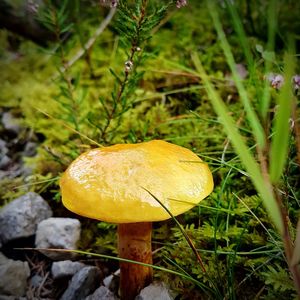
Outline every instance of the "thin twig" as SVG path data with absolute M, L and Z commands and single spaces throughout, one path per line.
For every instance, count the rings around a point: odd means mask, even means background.
M 45 283 L 49 275 L 49 272 L 47 272 L 44 277 L 39 287 L 38 286 L 37 294 L 40 298 L 41 291 L 44 286 Z
M 278 247 L 279 251 L 283 254 L 283 253 L 279 245 L 270 232 L 266 227 L 256 215 L 251 209 L 237 194 L 233 193 L 234 196 L 244 205 L 253 216 L 259 223 L 263 228 L 269 236 L 273 243 Z
M 93 45 L 97 39 L 108 25 L 111 21 L 116 11 L 116 8 L 111 8 L 110 11 L 106 17 L 97 29 L 94 34 L 87 42 L 84 46 L 84 47 L 79 50 L 73 57 L 60 68 L 58 73 L 53 76 L 53 79 L 55 79 L 69 68 L 87 52 Z
M 46 116 L 54 121 L 59 123 L 68 129 L 72 132 L 76 133 L 83 138 L 87 139 L 89 141 L 93 144 L 97 145 L 98 147 L 102 147 L 104 146 L 100 144 L 87 136 L 83 134 L 77 130 L 76 130 L 64 122 L 63 120 L 57 119 L 51 115 L 39 108 L 35 107 L 33 108 L 35 109 Z

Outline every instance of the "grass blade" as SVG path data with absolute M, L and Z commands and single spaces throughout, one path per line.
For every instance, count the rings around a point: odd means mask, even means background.
M 170 211 L 159 199 L 148 190 L 147 189 L 142 187 L 142 188 L 152 196 L 166 211 L 168 213 L 178 226 L 183 235 L 187 242 L 190 247 L 195 255 L 204 273 L 206 273 L 209 279 L 211 284 L 215 287 L 215 291 L 216 295 L 218 295 L 219 298 L 217 299 L 223 299 L 223 298 L 220 293 L 218 288 L 217 288 L 215 284 L 209 276 L 209 274 L 207 273 L 202 260 L 198 252 L 198 251 L 192 241 L 189 237 L 187 233 L 185 231 L 182 226 L 178 221 L 173 215 Z
M 81 250 L 65 249 L 60 249 L 40 248 L 13 248 L 16 250 L 21 250 L 42 251 L 64 252 L 76 253 L 82 255 L 92 256 L 107 259 L 113 260 L 130 263 L 136 264 L 148 267 L 169 273 L 179 276 L 188 280 L 192 282 L 196 285 L 202 288 L 203 288 L 203 284 L 191 276 L 187 274 L 187 272 L 182 273 L 162 267 L 150 264 L 140 262 L 123 258 L 107 255 L 89 252 Z
M 295 62 L 293 55 L 289 54 L 285 54 L 285 83 L 282 88 L 278 97 L 278 109 L 275 115 L 274 120 L 274 134 L 272 137 L 271 149 L 270 154 L 270 177 L 272 182 L 276 184 L 279 181 L 284 169 L 286 162 L 288 154 L 290 132 L 289 125 L 289 120 L 291 115 L 293 100 L 291 81 L 294 70 Z
M 173 215 L 167 207 L 154 195 L 148 190 L 144 188 L 142 188 L 146 191 L 165 209 L 170 216 L 175 222 L 178 226 L 184 237 L 188 243 L 195 255 L 204 273 L 205 272 L 206 272 L 203 262 L 197 250 L 192 241 L 187 234 L 181 225 L 178 221 Z
M 66 128 L 72 132 L 77 134 L 81 137 L 87 140 L 93 144 L 97 145 L 98 147 L 102 147 L 104 146 L 100 144 L 94 140 L 85 135 L 79 131 L 75 129 L 70 126 L 65 122 L 62 120 L 54 118 L 54 117 L 41 109 L 36 107 L 34 107 L 35 109 L 52 120 L 58 123 L 59 123 Z
M 247 171 L 256 189 L 260 195 L 271 219 L 281 234 L 284 232 L 284 225 L 281 216 L 281 212 L 276 200 L 270 188 L 266 185 L 262 174 L 261 174 L 259 166 L 254 158 L 235 125 L 233 120 L 220 96 L 210 82 L 199 59 L 198 55 L 195 52 L 192 57 L 197 70 L 203 81 L 210 99 L 215 110 L 219 116 L 230 139 L 235 149 Z
M 219 16 L 217 8 L 214 1 L 207 1 L 209 11 L 213 20 L 214 25 L 217 32 L 220 43 L 226 58 L 228 64 L 231 70 L 232 74 L 234 80 L 240 96 L 242 102 L 246 111 L 248 120 L 252 128 L 255 138 L 262 149 L 265 143 L 265 138 L 264 131 L 260 122 L 251 104 L 246 91 L 241 81 L 237 70 L 235 61 L 227 39 L 222 27 Z
M 253 75 L 255 70 L 255 64 L 253 58 L 247 38 L 244 28 L 239 15 L 236 8 L 236 4 L 229 0 L 226 0 L 226 5 L 228 9 L 233 22 L 234 28 L 237 34 L 242 47 L 244 52 L 248 67 L 251 75 Z

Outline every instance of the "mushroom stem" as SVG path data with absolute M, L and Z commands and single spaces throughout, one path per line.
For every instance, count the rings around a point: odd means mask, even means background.
M 145 222 L 141 223 L 136 223 L 118 224 L 118 245 L 119 257 L 150 264 L 152 264 L 151 236 L 152 230 L 152 222 Z M 144 266 L 138 264 L 121 262 L 120 265 L 120 292 L 121 300 L 133 300 L 143 288 L 152 282 L 152 268 Z

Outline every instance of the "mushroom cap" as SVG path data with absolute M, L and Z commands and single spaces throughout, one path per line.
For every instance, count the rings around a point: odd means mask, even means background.
M 196 205 L 213 190 L 213 178 L 208 166 L 193 152 L 183 147 L 159 140 L 135 144 L 118 144 L 108 147 L 93 149 L 82 154 L 70 165 L 63 175 L 60 182 L 63 205 L 74 213 L 90 218 L 113 223 L 127 223 L 161 221 L 171 218 L 168 213 L 151 194 L 161 201 L 174 216 L 184 213 Z

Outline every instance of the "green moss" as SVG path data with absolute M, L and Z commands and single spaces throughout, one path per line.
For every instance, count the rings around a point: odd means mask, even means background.
M 61 77 L 56 70 L 63 65 L 58 51 L 53 57 L 30 42 L 23 41 L 18 52 L 10 52 L 6 32 L 0 33 L 0 69 L 6 72 L 0 72 L 1 91 L 0 104 L 5 109 L 12 109 L 18 114 L 23 125 L 39 137 L 36 157 L 26 159 L 26 164 L 34 168 L 34 173 L 25 183 L 23 178 L 0 180 L 1 205 L 29 190 L 38 192 L 53 200 L 51 204 L 62 216 L 58 181 L 61 173 L 80 153 L 100 144 L 106 145 L 117 143 L 140 142 L 153 139 L 163 139 L 191 149 L 210 165 L 213 172 L 215 184 L 214 192 L 198 206 L 178 218 L 199 251 L 207 272 L 203 273 L 180 230 L 170 221 L 154 224 L 153 246 L 159 250 L 155 255 L 155 264 L 188 273 L 198 281 L 198 285 L 186 279 L 157 271 L 154 276 L 167 282 L 170 286 L 181 294 L 181 299 L 190 299 L 196 295 L 201 299 L 251 299 L 261 292 L 266 299 L 291 297 L 293 292 L 282 253 L 282 245 L 249 178 L 246 174 L 229 141 L 218 118 L 213 110 L 200 78 L 193 72 L 195 68 L 191 59 L 191 52 L 196 51 L 215 86 L 224 100 L 249 146 L 255 145 L 235 87 L 228 84 L 229 69 L 220 47 L 206 7 L 199 1 L 189 1 L 190 5 L 183 9 L 172 12 L 143 47 L 141 60 L 134 61 L 138 66 L 134 80 L 125 83 L 131 86 L 117 104 L 120 114 L 116 113 L 109 122 L 109 113 L 113 110 L 120 86 L 118 81 L 124 80 L 124 64 L 131 49 L 123 47 L 113 23 L 97 40 L 89 52 L 89 57 L 82 57 Z M 116 243 L 115 226 L 84 220 L 80 249 L 116 255 Z M 67 61 L 83 47 L 79 39 L 87 40 L 99 24 L 99 17 L 94 8 L 86 8 L 85 12 L 88 17 L 81 19 L 80 35 L 74 34 L 65 44 L 51 45 L 50 50 L 62 45 Z M 293 227 L 299 214 L 299 187 L 298 168 L 295 162 L 295 141 L 291 141 L 291 157 L 285 177 L 285 186 L 291 196 L 287 204 Z M 245 62 L 225 9 L 221 13 L 237 62 Z M 264 72 L 260 57 L 255 52 L 256 43 L 266 43 L 252 32 L 249 37 L 251 50 L 255 54 L 257 78 L 263 78 Z M 258 86 L 249 81 L 246 86 L 254 106 L 258 106 Z M 245 5 L 239 2 L 241 16 L 248 22 Z M 260 20 L 261 8 L 255 15 L 252 11 L 253 21 Z M 264 28 L 266 22 L 256 23 L 258 28 Z M 108 121 L 108 129 L 105 135 L 101 134 Z M 258 84 L 260 89 L 263 85 L 262 79 Z M 126 105 L 126 109 L 122 109 L 122 100 Z M 276 274 L 280 275 L 280 280 L 276 280 Z

